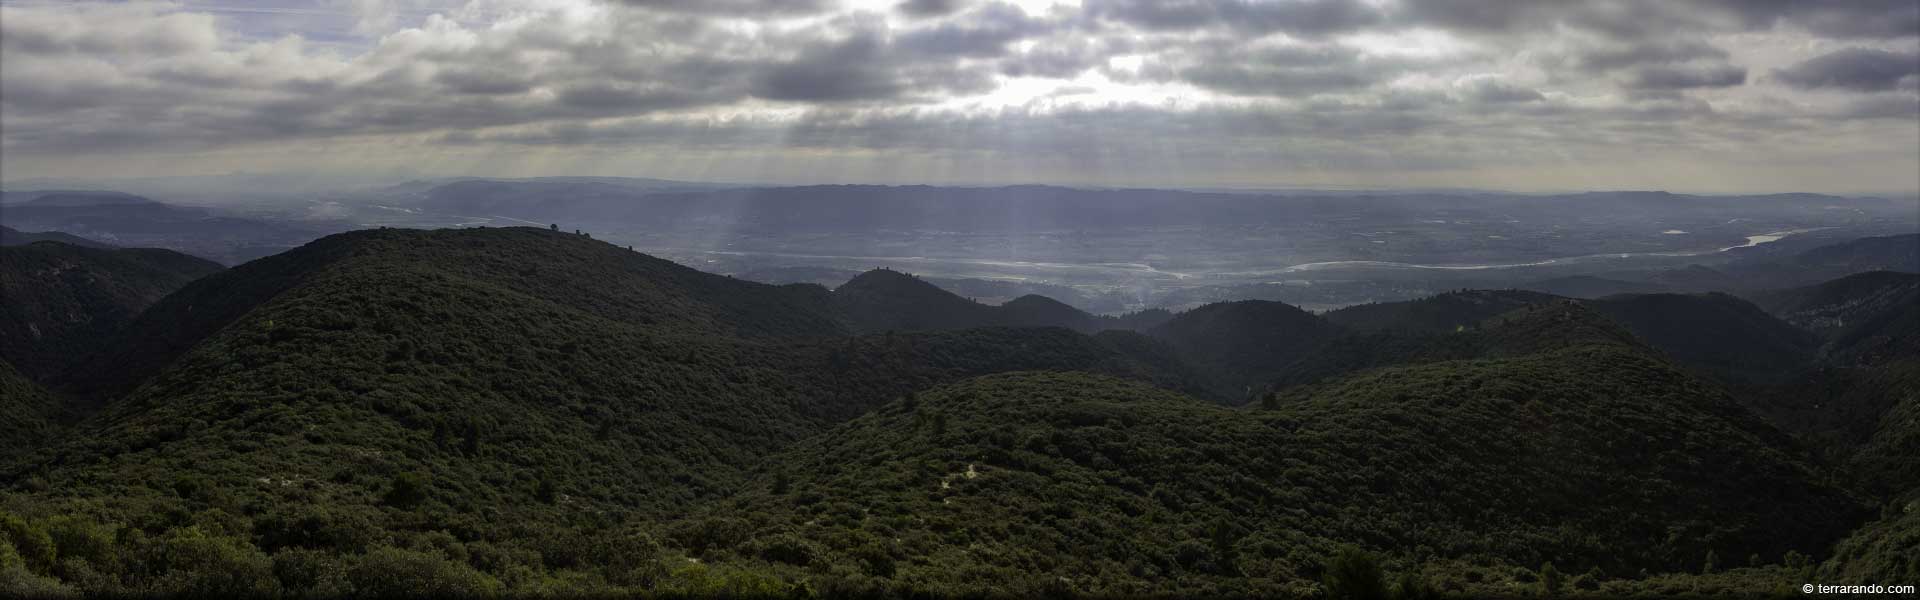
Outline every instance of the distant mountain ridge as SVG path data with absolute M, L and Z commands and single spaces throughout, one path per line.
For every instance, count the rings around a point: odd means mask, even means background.
M 49 241 L 62 243 L 75 246 L 97 248 L 113 248 L 113 245 L 57 231 L 35 232 L 25 232 L 13 229 L 9 227 L 0 226 L 0 246 L 10 246 L 25 245 L 41 241 Z

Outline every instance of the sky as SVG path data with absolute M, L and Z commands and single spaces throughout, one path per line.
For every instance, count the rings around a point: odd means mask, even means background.
M 1920 193 L 1920 0 L 1670 0 L 379 0 L 119 2 L 0 1 L 0 180 L 306 172 L 358 177 L 602 175 L 761 183 L 1055 184 L 1190 187 L 1472 188 L 1523 191 L 1650 189 L 1703 193 L 1783 192 Z

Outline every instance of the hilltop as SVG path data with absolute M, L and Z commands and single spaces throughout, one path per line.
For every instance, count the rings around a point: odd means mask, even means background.
M 490 562 L 446 568 L 525 586 L 527 576 L 557 569 L 612 569 L 607 561 L 643 560 L 641 554 L 596 552 L 623 523 L 650 523 L 726 497 L 765 456 L 880 405 L 957 379 L 1011 370 L 1093 371 L 1199 391 L 1179 364 L 1136 338 L 1091 337 L 1060 328 L 999 328 L 854 336 L 841 329 L 815 286 L 768 286 L 707 274 L 576 235 L 533 229 L 430 231 L 377 230 L 338 235 L 196 281 L 148 309 L 125 333 L 91 382 L 66 382 L 89 400 L 90 412 L 53 442 L 5 460 L 6 510 L 72 514 L 181 535 L 210 535 L 245 556 L 369 556 L 451 540 Z M 155 566 L 187 577 L 202 565 Z
M 1304 355 L 1335 335 L 1339 329 L 1320 318 L 1293 306 L 1277 302 L 1249 300 L 1211 304 L 1181 313 L 1148 331 L 1149 335 L 1164 341 L 1208 373 L 1222 396 L 1245 399 L 1252 388 L 1273 379 L 1281 368 Z
M 0 246 L 14 246 L 31 244 L 36 242 L 47 241 L 64 243 L 69 245 L 96 248 L 112 248 L 112 245 L 56 231 L 36 232 L 25 232 L 13 229 L 9 227 L 0 226 Z
M 1551 301 L 1559 297 L 1545 293 L 1515 290 L 1462 290 L 1409 301 L 1356 305 L 1329 312 L 1323 317 L 1330 322 L 1355 331 L 1381 331 L 1386 330 L 1432 332 L 1454 331 L 1476 325 L 1480 321 L 1524 307 Z

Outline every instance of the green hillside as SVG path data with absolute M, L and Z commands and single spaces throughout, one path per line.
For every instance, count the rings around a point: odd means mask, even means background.
M 1781 449 L 1784 441 L 1707 387 L 1639 352 L 1596 346 L 1518 359 L 1456 362 L 1382 371 L 1302 392 L 1277 410 L 1248 412 L 1217 408 L 1136 384 L 1075 374 L 1013 374 L 969 380 L 886 407 L 784 453 L 746 493 L 681 530 L 695 556 L 712 565 L 764 569 L 859 590 L 933 589 L 951 593 L 1027 595 L 1062 589 L 1091 595 L 1297 593 L 1310 590 L 1324 559 L 1339 545 L 1356 544 L 1383 551 L 1402 572 L 1452 558 L 1531 567 L 1549 560 L 1573 573 L 1693 570 L 1708 552 L 1776 560 L 1790 550 L 1818 551 L 1851 527 L 1862 508 Z
M 1589 301 L 1591 306 L 1679 362 L 1732 381 L 1775 381 L 1784 375 L 1808 366 L 1821 342 L 1816 336 L 1775 318 L 1753 304 L 1727 294 L 1711 293 L 1707 294 L 1654 294 L 1615 296 Z
M 1342 333 L 1307 351 L 1278 371 L 1267 387 L 1272 391 L 1375 368 L 1467 359 L 1513 357 L 1583 345 L 1602 345 L 1644 348 L 1643 342 L 1614 322 L 1579 301 L 1559 300 L 1537 304 L 1525 304 L 1490 318 L 1468 321 L 1469 313 L 1446 317 L 1445 322 L 1465 322 L 1440 331 L 1393 327 L 1372 331 Z
M 107 249 L 76 246 L 57 242 L 38 242 L 26 245 L 0 247 L 0 296 L 6 299 L 0 313 L 0 357 L 30 377 L 43 380 L 61 372 L 86 353 L 96 351 L 146 307 L 190 282 L 222 269 L 217 264 L 175 252 L 158 249 Z
M 130 331 L 123 360 L 144 366 L 122 385 L 79 386 L 103 406 L 56 442 L 2 461 L 0 509 L 35 516 L 72 515 L 157 536 L 212 536 L 241 555 L 375 557 L 458 539 L 467 565 L 520 590 L 566 569 L 603 570 L 605 560 L 642 560 L 635 554 L 600 555 L 592 543 L 629 543 L 621 539 L 583 539 L 628 523 L 650 523 L 727 496 L 764 456 L 917 389 L 1004 370 L 1071 370 L 1107 373 L 1197 390 L 1189 375 L 1138 340 L 1090 337 L 1058 328 L 999 329 L 845 336 L 811 304 L 810 289 L 752 284 L 692 271 L 581 237 L 535 230 L 391 231 L 342 234 L 202 280 L 154 307 Z M 139 591 L 122 585 L 172 585 L 118 562 L 87 567 L 110 572 L 100 581 L 61 577 L 103 591 Z M 152 567 L 187 577 L 201 566 Z M 435 566 L 453 558 L 438 547 Z
M 968 300 L 908 274 L 885 269 L 877 269 L 863 273 L 832 291 L 832 303 L 856 331 L 872 332 L 947 329 L 988 326 L 998 324 L 999 319 L 993 307 Z
M 1906 543 L 1898 518 L 1858 531 L 1910 479 L 1912 401 L 1895 397 L 1861 443 L 1818 455 L 1752 413 L 1586 303 L 1547 299 L 1456 326 L 1352 332 L 1281 302 L 1226 302 L 1183 313 L 1148 331 L 1075 332 L 1055 321 L 1077 315 L 1037 296 L 987 308 L 985 322 L 928 321 L 951 295 L 923 297 L 914 277 L 882 271 L 845 296 L 814 285 L 772 286 L 707 274 L 574 234 L 514 228 L 347 233 L 202 278 L 154 303 L 83 366 L 45 388 L 0 369 L 4 435 L 40 436 L 0 455 L 0 594 L 361 595 L 429 594 L 770 596 L 1314 595 L 1336 574 L 1377 555 L 1387 571 L 1465 598 L 1534 590 L 1548 561 L 1592 594 L 1763 593 L 1838 547 L 1856 556 L 1821 568 L 1877 568 Z M 1736 574 L 1697 575 L 1710 555 L 1769 565 Z M 1909 381 L 1868 378 L 1900 362 L 1877 362 L 1848 390 Z M 1251 390 L 1273 392 L 1253 407 L 1229 408 Z
M 1410 301 L 1356 305 L 1329 312 L 1322 316 L 1330 322 L 1356 331 L 1400 331 L 1447 332 L 1471 327 L 1486 319 L 1524 307 L 1553 301 L 1559 298 L 1545 293 L 1514 290 L 1463 290 Z
M 1337 334 L 1338 328 L 1296 307 L 1279 302 L 1249 300 L 1206 305 L 1177 315 L 1146 333 L 1167 343 L 1208 375 L 1221 397 L 1247 399 L 1255 389 L 1275 379 L 1282 369 Z
M 17 371 L 7 362 L 0 360 L 0 451 L 11 454 L 23 452 L 48 442 L 56 431 L 56 420 L 61 406 L 52 395 Z
M 1885 271 L 1870 271 L 1810 286 L 1751 294 L 1754 303 L 1791 324 L 1831 337 L 1847 330 L 1849 325 L 1872 319 L 1880 313 L 1911 307 L 1920 293 L 1920 274 Z
M 948 330 L 982 327 L 1061 327 L 1087 333 L 1109 330 L 1145 330 L 1172 318 L 1165 310 L 1150 310 L 1119 316 L 1093 315 L 1054 299 L 1030 294 L 1015 298 L 997 306 L 984 304 L 960 296 L 913 275 L 885 269 L 875 269 L 854 277 L 831 292 L 831 303 L 837 317 L 854 331 L 865 332 Z

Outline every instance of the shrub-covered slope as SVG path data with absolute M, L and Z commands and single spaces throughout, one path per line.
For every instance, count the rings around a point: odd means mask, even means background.
M 1869 323 L 1889 311 L 1909 310 L 1920 301 L 1920 274 L 1885 271 L 1870 271 L 1810 286 L 1752 294 L 1754 302 L 1770 313 L 1794 325 L 1828 337 L 1837 336 L 1850 329 Z
M 1589 302 L 1592 307 L 1683 364 L 1695 367 L 1729 380 L 1750 381 L 1772 381 L 1806 366 L 1813 360 L 1819 341 L 1817 337 L 1773 317 L 1753 304 L 1727 294 L 1711 293 L 1694 295 L 1674 294 L 1655 294 L 1615 296 Z
M 1249 300 L 1206 305 L 1180 314 L 1146 333 L 1168 343 L 1211 379 L 1222 397 L 1245 399 L 1257 388 L 1276 378 L 1282 369 L 1337 334 L 1338 328 L 1296 307 L 1279 302 Z
M 1352 544 L 1384 554 L 1390 571 L 1442 582 L 1461 595 L 1507 594 L 1545 561 L 1623 590 L 1634 572 L 1696 572 L 1708 555 L 1793 563 L 1789 550 L 1819 556 L 1872 510 L 1837 486 L 1854 482 L 1808 465 L 1807 452 L 1582 303 L 1555 301 L 1507 312 L 1460 330 L 1364 334 L 1385 341 L 1345 355 L 1327 351 L 1337 327 L 1282 303 L 1230 303 L 1190 311 L 1148 335 L 1118 330 L 1090 336 L 1051 326 L 853 332 L 834 294 L 816 286 L 766 286 L 700 273 L 580 236 L 530 229 L 345 233 L 202 279 L 152 306 L 109 354 L 64 384 L 101 404 L 62 438 L 0 457 L 0 548 L 0 590 L 194 594 L 615 593 L 647 590 L 705 595 L 888 593 L 1313 594 L 1336 547 Z M 1216 405 L 1221 372 L 1261 385 L 1308 364 L 1326 365 L 1253 409 Z M 1893 468 L 1912 438 L 1875 436 Z M 1035 300 L 1031 314 L 1059 312 Z
M 24 452 L 48 442 L 55 432 L 55 422 L 60 406 L 53 396 L 40 386 L 22 375 L 4 360 L 0 360 L 0 452 L 13 453 Z
M 1469 328 L 1488 318 L 1507 313 L 1519 308 L 1553 301 L 1559 298 L 1546 293 L 1515 290 L 1463 290 L 1410 301 L 1358 305 L 1335 310 L 1323 315 L 1329 322 L 1357 331 L 1403 331 L 1446 332 Z
M 1449 362 L 1380 371 L 1301 391 L 1273 411 L 1221 409 L 1137 384 L 1078 374 L 1012 374 L 969 380 L 887 406 L 782 454 L 757 485 L 727 505 L 681 527 L 695 554 L 720 564 L 742 563 L 863 588 L 1030 594 L 1056 589 L 1107 595 L 1304 592 L 1318 578 L 1323 558 L 1344 543 L 1386 550 L 1404 570 L 1434 560 L 1468 559 L 1529 566 L 1550 560 L 1572 572 L 1692 569 L 1710 552 L 1775 560 L 1789 550 L 1818 551 L 1850 528 L 1862 508 L 1795 458 L 1789 442 L 1747 417 L 1710 387 L 1630 347 L 1595 345 L 1511 359 Z
M 0 510 L 76 515 L 161 536 L 211 535 L 241 554 L 319 553 L 351 564 L 433 544 L 427 565 L 453 560 L 442 542 L 489 550 L 459 560 L 513 586 L 538 585 L 540 574 L 571 568 L 603 569 L 607 560 L 653 560 L 642 550 L 600 553 L 582 536 L 617 536 L 622 524 L 654 522 L 726 497 L 765 456 L 881 404 L 956 379 L 1009 370 L 1087 370 L 1198 390 L 1180 367 L 1135 338 L 1092 337 L 1057 328 L 1007 328 L 860 336 L 802 334 L 839 331 L 815 308 L 810 290 L 750 284 L 688 270 L 580 237 L 534 230 L 396 231 L 343 234 L 203 280 L 150 310 L 136 331 L 181 330 L 155 336 L 174 357 L 158 361 L 122 395 L 92 387 L 105 405 L 60 441 L 0 460 Z M 122 569 L 89 590 L 130 591 L 117 585 L 170 585 L 160 576 Z
M 984 304 L 960 296 L 913 275 L 885 269 L 876 269 L 857 276 L 832 291 L 831 302 L 838 317 L 854 331 L 867 332 L 945 330 L 984 327 L 1062 327 L 1088 333 L 1110 330 L 1141 330 L 1163 323 L 1169 316 L 1162 310 L 1152 310 L 1115 317 L 1091 314 L 1051 298 L 1031 294 L 1019 297 L 997 306 Z
M 25 245 L 0 247 L 0 298 L 6 299 L 0 309 L 0 356 L 30 377 L 43 380 L 63 370 L 84 353 L 95 351 L 144 309 L 189 282 L 222 269 L 215 263 L 164 249 L 109 249 L 77 246 L 56 242 L 38 242 Z

